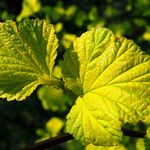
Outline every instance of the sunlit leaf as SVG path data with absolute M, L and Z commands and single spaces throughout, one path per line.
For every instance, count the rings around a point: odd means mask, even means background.
M 144 138 L 144 142 L 143 142 L 145 146 L 145 150 L 149 150 L 150 148 L 150 126 L 149 126 L 146 131 L 146 136 Z
M 8 21 L 5 23 L 0 23 L 0 98 L 7 98 L 8 100 L 12 100 L 16 99 L 21 101 L 31 94 L 36 87 L 40 84 L 47 83 L 51 80 L 51 76 L 54 63 L 57 54 L 56 49 L 58 45 L 57 43 L 57 39 L 55 35 L 53 26 L 44 21 L 34 20 L 36 21 L 25 21 L 21 23 L 17 27 L 16 23 L 12 21 Z
M 122 134 L 121 128 L 126 122 L 134 123 L 149 113 L 148 107 L 150 106 L 150 56 L 146 54 L 132 41 L 122 37 L 116 37 L 110 30 L 103 28 L 96 27 L 89 31 L 85 33 L 79 38 L 75 40 L 72 50 L 68 51 L 67 55 L 73 57 L 64 57 L 64 64 L 66 64 L 63 72 L 64 76 L 64 81 L 69 80 L 71 81 L 66 83 L 66 84 L 74 93 L 76 89 L 73 87 L 71 87 L 71 82 L 80 88 L 77 89 L 80 90 L 79 96 L 75 104 L 72 108 L 70 112 L 67 117 L 67 126 L 66 130 L 70 133 L 77 139 L 81 141 L 85 144 L 92 143 L 96 145 L 111 146 L 115 145 L 121 140 Z M 77 84 L 76 80 L 78 80 L 80 84 Z M 68 66 L 66 62 L 70 62 Z M 70 63 L 75 61 L 76 63 Z M 69 65 L 72 64 L 72 67 Z M 78 61 L 76 60 L 78 57 Z
M 33 14 L 38 12 L 38 10 L 39 12 L 41 8 L 41 4 L 39 0 L 23 0 L 21 13 L 18 15 L 17 20 L 20 21 L 25 18 L 33 15 Z
M 113 146 L 114 147 L 100 146 L 95 146 L 92 144 L 90 144 L 86 146 L 85 150 L 127 150 L 123 145 Z
M 48 110 L 57 111 L 63 112 L 67 110 L 69 103 L 73 104 L 72 103 L 71 99 L 70 101 L 68 94 L 67 96 L 67 93 L 64 93 L 64 91 L 62 89 L 53 87 L 54 86 L 45 86 L 41 87 L 38 91 L 38 96 L 42 103 L 44 109 Z
M 49 131 L 51 133 L 52 137 L 56 136 L 60 131 L 62 128 L 64 124 L 63 120 L 59 119 L 61 118 L 54 117 L 52 118 L 46 123 L 46 127 L 47 131 Z

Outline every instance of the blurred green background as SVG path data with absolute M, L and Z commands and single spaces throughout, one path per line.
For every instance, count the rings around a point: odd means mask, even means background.
M 78 36 L 79 36 L 84 32 L 97 25 L 109 28 L 119 36 L 124 36 L 134 40 L 142 49 L 150 54 L 150 0 L 74 0 L 4 0 L 0 0 L 0 21 L 5 21 L 10 19 L 19 22 L 27 18 L 33 19 L 37 18 L 46 19 L 55 26 L 56 33 L 59 40 L 59 46 L 58 50 L 59 52 L 55 66 L 54 73 L 58 78 L 62 78 L 61 69 L 57 66 L 60 62 L 65 51 L 70 46 L 72 41 Z M 19 102 L 14 101 L 9 103 L 5 100 L 0 100 L 0 112 L 1 116 L 0 121 L 0 150 L 15 150 L 38 141 L 55 136 L 64 132 L 65 117 L 76 98 L 69 95 L 72 93 L 64 93 L 63 89 L 58 89 L 50 87 L 44 87 L 39 87 L 27 100 Z M 137 149 L 142 150 L 143 141 L 139 139 L 130 138 L 124 137 L 124 144 L 128 149 L 133 150 Z M 54 148 L 56 150 L 60 149 L 69 150 L 81 150 L 85 148 L 75 141 L 71 141 Z M 89 150 L 92 148 L 88 147 L 85 149 Z

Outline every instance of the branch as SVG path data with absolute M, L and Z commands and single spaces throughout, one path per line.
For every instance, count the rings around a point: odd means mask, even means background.
M 60 137 L 60 135 L 53 138 L 48 139 L 34 144 L 25 148 L 21 149 L 24 150 L 44 150 L 44 149 L 53 147 L 57 145 L 73 139 L 73 136 L 67 133 L 68 134 L 61 135 Z M 124 128 L 122 130 L 124 135 L 127 136 L 141 138 L 145 138 L 143 137 L 147 134 L 146 133 L 145 131 L 134 131 L 128 130 Z
M 67 133 L 68 134 L 61 135 L 60 137 L 60 135 L 53 138 L 48 139 L 34 144 L 25 148 L 21 149 L 22 150 L 43 150 L 47 148 L 53 147 L 59 144 L 63 143 L 72 139 L 73 139 L 72 135 L 71 135 Z

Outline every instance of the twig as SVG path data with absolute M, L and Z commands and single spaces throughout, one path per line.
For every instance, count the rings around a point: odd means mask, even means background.
M 53 138 L 48 139 L 34 144 L 25 148 L 21 149 L 24 150 L 44 150 L 44 149 L 53 147 L 57 145 L 73 139 L 73 136 L 67 133 L 67 134 L 61 136 L 57 136 Z M 127 136 L 133 137 L 142 138 L 146 135 L 146 132 L 144 131 L 134 131 L 128 130 L 124 128 L 122 130 L 124 135 Z
M 60 135 L 53 138 L 48 139 L 34 144 L 25 148 L 21 149 L 22 150 L 43 150 L 47 148 L 53 147 L 59 144 L 63 143 L 72 139 L 73 139 L 72 135 L 71 135 L 67 133 L 68 134 L 62 135 L 60 137 Z

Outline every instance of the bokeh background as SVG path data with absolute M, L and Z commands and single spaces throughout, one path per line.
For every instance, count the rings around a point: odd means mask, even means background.
M 150 53 L 150 0 L 78 0 L 0 0 L 0 21 L 2 22 L 11 19 L 18 22 L 18 23 L 27 18 L 33 19 L 38 18 L 47 20 L 55 26 L 56 33 L 59 40 L 59 46 L 58 50 L 59 52 L 56 63 L 54 73 L 60 78 L 62 77 L 61 73 L 61 69 L 57 66 L 60 62 L 65 51 L 71 44 L 73 40 L 84 32 L 97 25 L 109 28 L 119 36 L 121 35 L 134 40 L 142 49 L 148 53 Z M 18 102 L 14 101 L 8 102 L 5 100 L 0 100 L 0 150 L 15 150 L 38 141 L 46 139 L 55 136 L 64 132 L 65 117 L 76 98 L 70 96 L 70 93 L 64 94 L 64 90 L 41 86 L 33 94 L 24 101 Z M 123 143 L 128 149 L 133 150 L 137 149 L 142 150 L 142 140 L 140 139 L 129 138 L 125 137 Z M 77 150 L 84 150 L 85 148 L 76 141 L 73 141 L 65 143 L 54 148 L 56 150 Z M 86 148 L 86 150 L 90 150 L 90 146 Z

